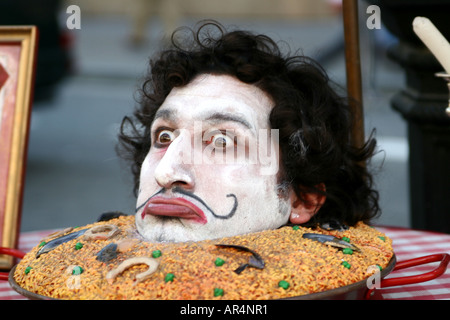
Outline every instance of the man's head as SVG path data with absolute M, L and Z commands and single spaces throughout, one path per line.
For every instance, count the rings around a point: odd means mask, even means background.
M 175 45 L 151 61 L 151 71 L 143 86 L 142 99 L 133 119 L 126 117 L 122 123 L 121 140 L 125 149 L 131 152 L 137 197 L 136 222 L 138 230 L 145 238 L 155 241 L 184 241 L 223 237 L 279 227 L 289 222 L 297 224 L 337 221 L 351 225 L 360 220 L 367 221 L 378 212 L 377 194 L 371 187 L 371 177 L 362 163 L 371 156 L 375 145 L 374 141 L 359 150 L 350 144 L 350 112 L 345 100 L 339 97 L 330 86 L 324 72 L 312 61 L 302 56 L 284 57 L 275 43 L 267 37 L 240 31 L 226 32 L 219 24 L 205 24 L 192 36 L 193 42 Z M 210 31 L 220 31 L 213 36 Z

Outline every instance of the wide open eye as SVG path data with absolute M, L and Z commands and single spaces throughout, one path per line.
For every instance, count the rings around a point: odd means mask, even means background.
M 173 131 L 166 129 L 165 129 L 157 132 L 156 135 L 155 146 L 158 147 L 162 147 L 167 145 L 171 143 L 175 138 L 175 134 Z
M 217 131 L 210 134 L 205 143 L 208 145 L 210 145 L 215 148 L 222 149 L 223 149 L 234 146 L 234 138 L 227 135 L 227 134 L 220 132 L 222 131 Z

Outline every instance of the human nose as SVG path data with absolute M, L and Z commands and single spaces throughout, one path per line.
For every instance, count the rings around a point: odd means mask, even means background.
M 157 183 L 162 187 L 168 189 L 177 186 L 183 186 L 184 188 L 191 189 L 194 187 L 194 175 L 192 166 L 190 161 L 191 157 L 191 144 L 190 133 L 184 132 L 178 135 L 171 143 L 168 147 L 156 168 L 155 169 L 155 178 Z

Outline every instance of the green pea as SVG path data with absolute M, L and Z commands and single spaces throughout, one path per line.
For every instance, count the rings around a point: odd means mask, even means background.
M 353 254 L 353 250 L 349 248 L 345 248 L 342 250 L 344 254 L 347 254 L 352 255 Z
M 348 262 L 344 261 L 343 260 L 342 264 L 345 268 L 350 269 L 351 267 L 351 266 Z
M 288 289 L 290 285 L 287 281 L 283 280 L 281 280 L 280 282 L 279 280 L 278 286 L 286 290 Z
M 75 249 L 77 250 L 81 249 L 83 246 L 84 245 L 80 242 L 78 242 L 77 244 L 76 242 Z
M 78 275 L 82 274 L 84 270 L 79 266 L 75 266 L 72 270 L 72 274 L 74 275 Z
M 157 258 L 161 256 L 162 254 L 163 253 L 159 250 L 154 250 L 152 253 L 152 257 L 155 258 Z
M 170 273 L 168 273 L 165 277 L 165 282 L 172 282 L 174 280 L 175 276 L 174 274 Z
M 216 257 L 215 264 L 217 266 L 222 266 L 225 262 L 226 261 L 222 259 L 218 257 L 217 259 Z
M 25 270 L 24 273 L 27 274 L 31 271 L 32 267 L 28 266 Z
M 224 290 L 220 288 L 214 288 L 214 296 L 216 297 L 225 295 L 224 294 Z

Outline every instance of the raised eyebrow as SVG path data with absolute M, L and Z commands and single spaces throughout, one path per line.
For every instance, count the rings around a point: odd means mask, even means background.
M 221 121 L 223 122 L 226 121 L 236 122 L 241 124 L 249 129 L 252 129 L 253 127 L 250 123 L 243 118 L 235 114 L 225 113 L 219 112 L 215 112 L 206 118 L 205 120 L 214 122 Z
M 157 119 L 161 118 L 165 120 L 175 120 L 176 118 L 176 113 L 174 110 L 164 109 L 162 110 L 158 110 L 155 115 L 153 121 L 154 121 Z
M 152 133 L 155 129 L 154 127 L 155 123 L 158 119 L 162 119 L 163 121 L 172 122 L 176 122 L 176 112 L 172 110 L 166 109 L 162 109 L 164 110 L 158 110 L 155 115 L 150 126 L 150 129 Z

